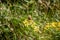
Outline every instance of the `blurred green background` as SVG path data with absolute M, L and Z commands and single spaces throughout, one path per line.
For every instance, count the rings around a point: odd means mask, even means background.
M 47 23 L 56 22 L 60 22 L 60 0 L 0 0 L 0 40 L 60 40 L 60 30 L 59 32 L 55 32 L 53 29 L 51 34 L 48 33 L 50 32 L 45 33 L 47 32 L 43 32 L 44 31 L 44 27 L 46 24 Z M 34 32 L 32 28 L 30 27 L 25 27 L 23 23 L 23 22 L 26 18 L 27 20 L 29 15 L 31 15 L 32 20 L 36 23 L 37 26 L 38 24 L 39 28 L 39 29 L 41 32 Z

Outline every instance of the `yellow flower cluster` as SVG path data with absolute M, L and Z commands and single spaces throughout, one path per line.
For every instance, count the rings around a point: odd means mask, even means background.
M 58 28 L 59 27 L 60 29 L 60 22 L 54 22 L 50 23 L 46 23 L 48 24 L 43 28 L 45 29 L 54 28 Z
M 39 28 L 33 20 L 31 20 L 25 19 L 23 22 L 23 24 L 27 27 L 31 26 L 34 30 L 35 31 L 39 31 Z
M 23 21 L 24 25 L 28 27 L 29 25 L 33 26 L 35 26 L 37 24 L 32 21 L 34 20 L 29 20 L 27 19 Z M 34 25 L 32 25 L 32 24 L 33 24 Z

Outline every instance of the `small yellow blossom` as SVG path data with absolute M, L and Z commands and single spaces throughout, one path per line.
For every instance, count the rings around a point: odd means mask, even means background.
M 34 29 L 34 31 L 38 32 L 39 31 L 39 27 L 35 26 Z
M 43 28 L 45 29 L 49 29 L 51 27 L 50 23 L 47 23 L 45 27 Z
M 35 21 L 31 26 L 31 27 L 35 27 L 36 25 Z
M 53 22 L 50 24 L 54 27 L 58 26 L 57 25 L 57 22 Z
M 60 27 L 60 22 L 58 22 L 58 26 Z
M 44 29 L 48 29 L 50 26 L 51 25 L 46 25 Z
M 23 21 L 24 25 L 27 26 L 29 25 L 27 19 Z

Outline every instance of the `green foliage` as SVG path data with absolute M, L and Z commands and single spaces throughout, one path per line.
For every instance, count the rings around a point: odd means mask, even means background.
M 47 22 L 49 23 L 52 22 L 59 22 L 60 20 L 60 0 L 1 0 L 0 3 L 0 40 L 59 40 L 60 38 L 60 32 L 58 32 L 52 33 L 52 36 L 47 34 L 42 31 L 45 29 L 43 29 Z M 29 25 L 29 27 L 25 27 L 23 23 L 24 20 L 28 18 L 28 15 L 31 15 L 32 17 L 32 19 L 35 23 L 36 21 L 37 26 L 38 25 L 41 32 L 34 32 L 33 29 L 33 27 L 32 29 Z

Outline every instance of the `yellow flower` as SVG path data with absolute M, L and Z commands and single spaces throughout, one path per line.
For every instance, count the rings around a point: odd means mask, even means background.
M 56 27 L 57 23 L 58 22 L 53 22 L 50 24 L 54 27 Z
M 36 24 L 33 20 L 29 20 L 27 19 L 23 21 L 23 24 L 28 27 L 30 25 L 32 27 L 36 26 Z
M 51 25 L 46 25 L 44 29 L 48 29 L 50 26 Z
M 27 26 L 29 25 L 27 19 L 23 21 L 23 23 L 26 27 Z
M 46 29 L 47 29 L 51 27 L 50 23 L 47 23 L 45 27 L 43 28 Z
M 39 31 L 39 27 L 35 26 L 34 29 L 34 31 L 38 32 Z
M 33 24 L 33 20 L 28 20 L 28 22 L 31 26 Z
M 31 27 L 35 27 L 36 25 L 36 23 L 34 21 L 31 26 Z
M 58 26 L 60 27 L 60 22 L 58 22 Z

